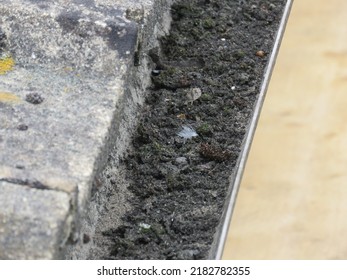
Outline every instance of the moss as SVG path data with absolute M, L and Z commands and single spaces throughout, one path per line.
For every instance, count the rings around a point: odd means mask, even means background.
M 243 50 L 239 49 L 240 50 L 235 51 L 233 55 L 235 58 L 240 59 L 244 57 L 245 57 L 245 52 Z
M 203 101 L 209 101 L 213 100 L 213 96 L 211 94 L 205 93 L 201 95 L 200 99 Z
M 205 123 L 201 125 L 197 128 L 197 132 L 201 135 L 206 136 L 211 136 L 213 134 L 211 126 L 207 123 Z
M 223 149 L 219 147 L 205 143 L 201 143 L 199 150 L 201 156 L 207 159 L 212 160 L 219 162 L 225 161 L 231 159 L 233 155 L 232 154 L 229 150 Z
M 155 141 L 154 141 L 152 145 L 154 151 L 158 154 L 169 152 L 166 146 L 165 148 L 165 145 L 163 145 Z
M 251 69 L 251 67 L 246 63 L 244 62 L 239 64 L 240 69 L 245 70 Z
M 232 112 L 232 108 L 227 106 L 224 106 L 223 108 L 223 112 L 226 114 L 231 114 Z
M 160 143 L 154 140 L 151 144 L 143 145 L 139 150 L 140 155 L 143 162 L 147 162 L 153 160 L 157 160 L 166 161 L 167 159 L 172 157 L 175 153 L 172 147 L 167 146 Z
M 144 125 L 145 124 L 140 123 L 137 129 L 137 141 L 141 142 L 139 143 L 147 144 L 151 143 L 151 139 L 149 134 L 147 130 Z
M 171 80 L 173 75 L 175 75 L 176 71 L 175 68 L 171 67 L 166 70 L 160 72 L 160 75 L 156 76 L 152 76 L 152 80 L 155 85 L 160 88 L 164 88 L 169 84 Z
M 139 226 L 140 232 L 144 234 L 148 233 L 152 231 L 152 226 L 148 224 L 142 223 L 140 223 Z
M 156 89 L 160 89 L 165 88 L 165 89 L 174 90 L 178 88 L 185 88 L 190 86 L 191 82 L 184 71 L 175 67 L 169 67 L 165 70 L 161 71 L 160 75 L 156 76 L 152 76 L 152 81 L 155 86 Z
M 194 14 L 194 10 L 192 5 L 189 3 L 176 3 L 174 4 L 173 4 L 172 8 L 173 12 L 174 10 L 173 17 L 175 20 L 179 20 L 184 17 L 188 17 L 193 14 Z
M 196 28 L 192 28 L 191 30 L 191 34 L 193 37 L 194 38 L 197 40 L 201 40 L 203 37 L 203 32 L 201 32 L 201 31 L 197 26 Z
M 183 190 L 186 186 L 186 184 L 179 175 L 168 174 L 166 177 L 166 180 L 167 188 L 169 192 Z
M 166 233 L 165 229 L 164 228 L 161 224 L 157 223 L 154 223 L 151 228 L 152 231 L 158 236 L 160 236 Z
M 227 73 L 230 68 L 227 63 L 223 63 L 216 61 L 211 65 L 207 66 L 206 69 L 208 71 L 213 71 L 211 72 L 218 74 L 216 75 L 221 75 Z
M 202 23 L 203 27 L 206 29 L 211 29 L 215 27 L 216 25 L 215 21 L 211 18 L 209 18 L 205 19 Z
M 158 153 L 160 153 L 162 150 L 162 146 L 157 142 L 153 142 L 153 145 L 152 146 L 155 152 L 156 151 Z
M 152 159 L 154 155 L 152 151 L 151 145 L 149 144 L 148 144 L 140 147 L 138 151 L 139 157 L 143 163 L 150 162 Z
M 7 55 L 4 55 L 6 56 L 0 58 L 0 75 L 3 75 L 12 70 L 15 64 L 14 60 L 11 56 Z
M 175 51 L 174 55 L 178 57 L 181 57 L 186 55 L 186 49 L 184 47 L 180 47 L 178 46 L 175 50 Z
M 216 81 L 210 78 L 206 78 L 205 80 L 204 78 L 204 82 L 208 85 L 213 86 L 217 86 L 219 84 L 218 81 Z M 208 68 L 207 66 L 206 69 Z

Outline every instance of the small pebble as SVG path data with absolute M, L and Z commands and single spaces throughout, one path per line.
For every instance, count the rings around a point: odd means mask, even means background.
M 202 92 L 200 88 L 193 88 L 188 91 L 187 96 L 188 101 L 192 103 L 196 100 L 200 98 L 202 94 Z
M 260 57 L 264 57 L 265 56 L 265 52 L 261 50 L 260 50 L 256 52 L 256 56 Z
M 215 163 L 213 161 L 203 164 L 197 166 L 197 169 L 200 171 L 205 171 L 203 172 L 210 170 L 214 167 Z
M 188 162 L 186 157 L 179 157 L 177 158 L 176 158 L 175 162 L 180 165 L 186 165 Z

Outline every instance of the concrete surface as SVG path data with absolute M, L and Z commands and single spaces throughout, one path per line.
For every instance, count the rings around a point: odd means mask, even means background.
M 346 144 L 347 140 L 346 120 L 347 116 L 347 53 L 345 20 L 347 16 L 347 2 L 343 0 L 307 0 L 294 2 L 282 45 L 254 140 L 238 197 L 224 253 L 224 259 L 347 259 L 347 224 L 346 220 L 347 206 L 346 170 L 347 162 Z
M 0 259 L 40 259 L 63 258 L 66 244 L 80 241 L 80 224 L 86 214 L 92 192 L 96 192 L 98 187 L 97 177 L 104 165 L 109 150 L 116 145 L 120 152 L 125 148 L 126 139 L 135 122 L 136 110 L 143 100 L 143 92 L 149 81 L 148 60 L 146 52 L 157 45 L 157 37 L 168 29 L 170 0 L 94 0 L 54 1 L 28 0 L 1 0 L 0 5 L 0 199 Z

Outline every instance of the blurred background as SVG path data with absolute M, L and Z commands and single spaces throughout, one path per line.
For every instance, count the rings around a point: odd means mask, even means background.
M 251 149 L 233 215 L 223 258 L 230 259 L 347 259 L 347 0 L 296 0 L 293 5 L 289 20 Z

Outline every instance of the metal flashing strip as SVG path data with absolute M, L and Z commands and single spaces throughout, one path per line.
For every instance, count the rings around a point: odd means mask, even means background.
M 210 258 L 218 260 L 222 258 L 224 248 L 236 201 L 241 181 L 250 149 L 265 97 L 274 67 L 285 29 L 289 16 L 293 1 L 294 0 L 288 0 L 284 8 L 283 14 L 275 40 L 273 49 L 263 76 L 263 80 L 259 96 L 255 105 L 254 112 L 249 127 L 238 162 L 236 166 L 233 178 L 230 184 L 229 191 L 227 195 L 227 203 L 223 212 L 221 224 L 217 231 L 214 244 L 216 245 L 211 249 Z

